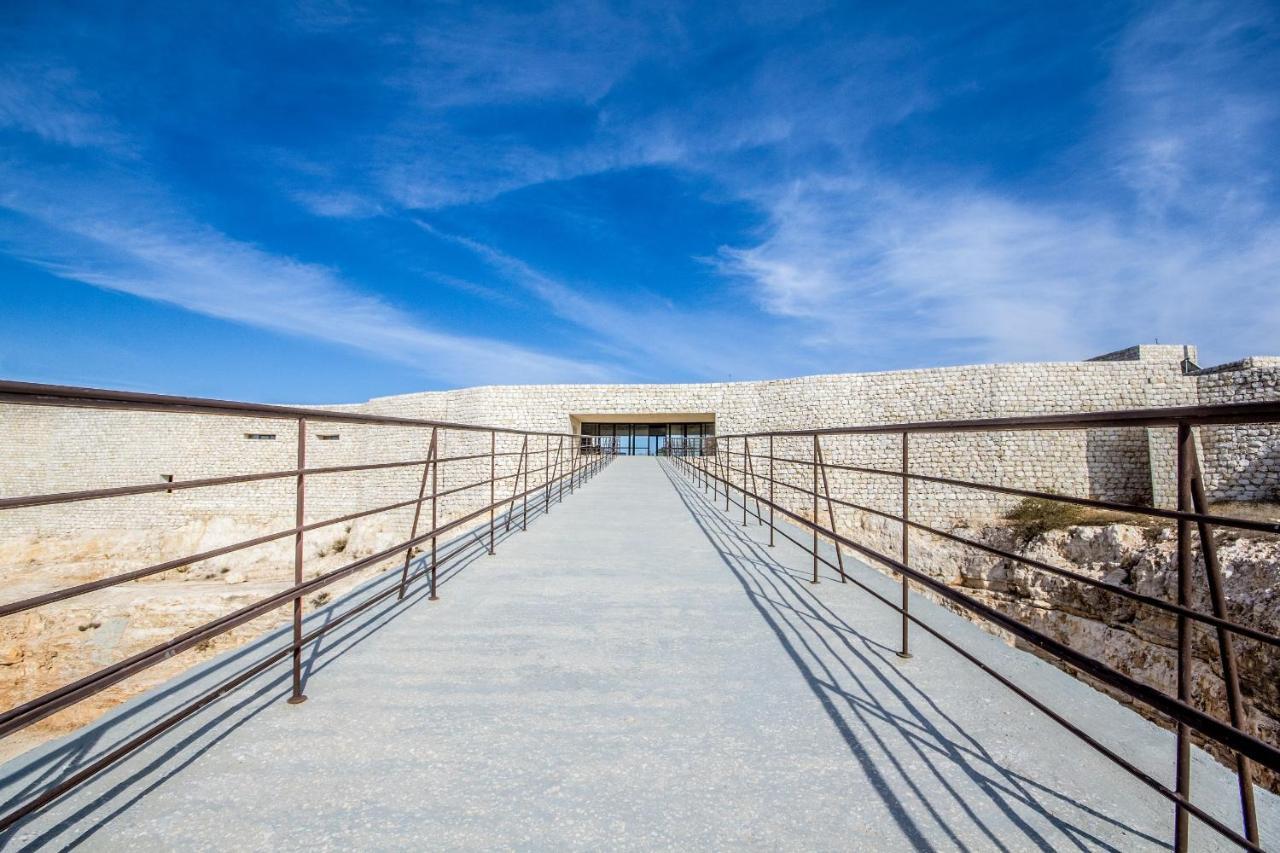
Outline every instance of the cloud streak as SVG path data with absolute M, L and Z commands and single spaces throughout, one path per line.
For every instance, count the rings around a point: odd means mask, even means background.
M 749 181 L 741 189 L 769 210 L 770 225 L 762 241 L 747 247 L 724 247 L 717 260 L 722 272 L 745 283 L 762 310 L 807 324 L 810 344 L 868 360 L 878 351 L 897 361 L 949 361 L 1080 358 L 1155 337 L 1206 344 L 1201 349 L 1220 361 L 1248 352 L 1273 352 L 1280 315 L 1273 295 L 1280 262 L 1280 216 L 1274 195 L 1276 98 L 1258 89 L 1258 68 L 1280 67 L 1264 47 L 1275 42 L 1275 17 L 1256 10 L 1181 3 L 1152 11 L 1126 29 L 1113 57 L 1105 113 L 1095 135 L 1077 144 L 1082 157 L 1096 157 L 1114 174 L 1029 199 L 960 172 L 948 180 L 917 184 L 883 172 L 854 153 L 838 170 L 810 174 L 787 183 Z
M 101 112 L 96 94 L 82 83 L 74 68 L 31 62 L 0 69 L 0 129 L 9 128 L 31 134 L 55 145 L 99 150 L 116 156 L 130 158 L 136 156 L 139 146 L 110 118 Z
M 430 377 L 448 383 L 600 381 L 616 376 L 616 369 L 572 360 L 494 339 L 453 333 L 430 327 L 406 311 L 354 287 L 332 268 L 280 256 L 193 222 L 145 188 L 127 184 L 113 187 L 69 185 L 50 176 L 34 180 L 9 173 L 10 191 L 0 198 L 0 204 L 26 218 L 26 225 L 11 231 L 6 242 L 29 262 L 63 278 L 166 303 L 212 317 L 356 349 L 387 360 L 410 365 Z M 78 198 L 78 213 L 69 216 L 66 207 L 44 196 L 49 189 L 56 196 Z
M 596 351 L 609 360 L 630 365 L 629 379 L 676 373 L 706 380 L 721 380 L 735 375 L 738 379 L 781 376 L 796 363 L 782 341 L 763 330 L 748 334 L 748 322 L 743 318 L 711 312 L 686 312 L 657 297 L 632 292 L 626 305 L 589 295 L 584 288 L 571 286 L 490 245 L 461 235 L 446 233 L 419 218 L 414 223 L 431 236 L 464 247 L 500 275 L 534 297 L 560 319 L 594 335 Z

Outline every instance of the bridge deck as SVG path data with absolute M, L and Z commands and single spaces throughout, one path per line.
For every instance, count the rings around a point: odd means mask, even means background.
M 9 843 L 142 849 L 425 848 L 1136 849 L 1167 847 L 1173 808 L 936 642 L 916 632 L 914 659 L 903 663 L 893 653 L 897 616 L 852 586 L 804 583 L 809 557 L 783 540 L 769 550 L 766 531 L 715 508 L 664 464 L 652 459 L 620 459 L 575 496 L 450 577 L 433 605 L 418 591 L 405 606 L 384 608 L 329 642 L 310 660 L 309 702 L 288 707 L 286 673 L 278 671 L 206 710 L 14 832 Z M 1172 777 L 1173 737 L 1113 701 L 920 599 L 912 607 L 1041 697 L 1046 698 L 1160 779 Z M 200 675 L 123 708 L 86 732 L 29 754 L 0 770 L 6 798 L 51 771 L 66 772 L 234 661 L 233 654 Z M 1222 766 L 1196 754 L 1196 798 L 1236 826 L 1233 783 Z M 1260 791 L 1264 840 L 1280 833 L 1277 799 Z M 858 576 L 889 591 L 895 582 L 854 563 Z M 1202 827 L 1194 838 L 1198 850 L 1218 845 Z

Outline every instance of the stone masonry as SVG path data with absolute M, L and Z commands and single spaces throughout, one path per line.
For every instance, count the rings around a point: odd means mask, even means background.
M 1195 359 L 1194 348 L 1143 345 L 1086 362 L 998 364 L 748 382 L 653 385 L 492 386 L 394 396 L 332 409 L 569 433 L 577 415 L 645 413 L 712 413 L 719 435 L 764 430 L 1132 409 L 1280 398 L 1280 359 L 1255 358 L 1185 374 L 1183 358 Z M 0 409 L 0 438 L 9 450 L 0 461 L 0 493 L 19 495 L 294 467 L 296 427 L 291 421 L 2 405 Z M 1173 480 L 1172 430 L 1098 430 L 914 436 L 911 450 L 913 471 L 1116 500 L 1171 505 Z M 42 536 L 179 524 L 218 516 L 260 524 L 291 521 L 293 483 L 280 480 L 14 511 L 0 515 L 0 535 Z M 1280 433 L 1268 426 L 1201 429 L 1198 436 L 1212 499 L 1271 500 L 1280 478 Z M 429 429 L 311 422 L 307 464 L 320 466 L 425 458 Z M 308 481 L 308 517 L 318 518 L 370 507 L 415 493 L 421 469 L 405 468 L 378 472 L 316 476 Z M 1010 501 L 952 489 L 920 487 L 912 510 L 937 520 L 990 517 L 1006 509 Z M 823 451 L 829 459 L 895 469 L 901 462 L 897 436 L 830 438 Z M 900 485 L 892 478 L 849 475 L 841 479 L 841 491 L 893 510 Z M 442 438 L 443 456 L 487 452 L 489 434 L 448 431 Z M 488 462 L 446 464 L 440 488 L 484 478 Z M 808 440 L 780 442 L 776 453 L 807 462 L 813 450 Z M 452 497 L 449 514 L 459 514 L 488 500 L 487 491 Z M 777 478 L 806 485 L 807 466 L 779 464 Z M 499 451 L 519 452 L 519 437 L 498 435 Z M 557 439 L 548 448 L 530 447 L 536 467 L 547 451 L 554 457 Z M 500 459 L 498 474 L 515 472 L 517 456 Z M 760 455 L 766 448 L 757 440 L 750 451 Z

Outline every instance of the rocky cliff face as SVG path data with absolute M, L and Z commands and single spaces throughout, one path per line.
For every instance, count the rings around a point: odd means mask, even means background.
M 913 533 L 911 564 L 1136 679 L 1176 694 L 1176 617 L 1165 612 L 1115 594 L 922 533 Z M 991 524 L 976 529 L 955 529 L 950 532 L 1170 602 L 1177 601 L 1176 541 L 1172 528 L 1114 524 L 1069 527 L 1024 538 L 1013 525 Z M 1216 540 L 1223 573 L 1229 620 L 1280 635 L 1280 539 L 1221 531 Z M 1255 733 L 1268 742 L 1280 744 L 1280 649 L 1238 636 L 1235 641 L 1239 663 L 1241 686 Z M 1215 631 L 1199 625 L 1193 629 L 1193 702 L 1222 720 L 1229 720 Z M 1201 555 L 1196 544 L 1194 609 L 1211 612 Z M 897 535 L 876 519 L 862 519 L 863 532 L 883 540 Z M 1260 773 L 1259 783 L 1280 792 L 1280 777 Z M 1165 724 L 1138 703 L 1134 709 Z M 1224 750 L 1216 750 L 1220 760 L 1233 761 Z
M 0 707 L 10 708 L 288 587 L 293 584 L 293 539 L 287 538 L 0 619 Z M 144 567 L 180 555 L 203 552 L 288 527 L 291 521 L 257 525 L 218 516 L 170 529 L 17 537 L 0 541 L 0 580 L 10 601 Z M 186 669 L 251 640 L 291 618 L 287 605 L 201 644 L 0 741 L 0 762 L 89 722 L 116 705 L 182 673 Z M 371 518 L 308 533 L 306 541 L 306 580 L 404 541 L 409 530 Z M 307 598 L 304 607 L 309 613 L 404 559 L 399 557 L 345 577 Z

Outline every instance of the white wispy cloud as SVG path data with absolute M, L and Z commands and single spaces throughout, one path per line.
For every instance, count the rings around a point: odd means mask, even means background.
M 612 361 L 629 365 L 632 379 L 674 373 L 709 379 L 771 377 L 781 375 L 796 364 L 779 338 L 748 331 L 749 323 L 743 318 L 718 313 L 684 311 L 669 302 L 630 289 L 626 301 L 602 298 L 551 276 L 493 246 L 465 236 L 445 232 L 418 218 L 414 223 L 432 236 L 466 248 L 509 282 L 524 290 L 560 319 L 594 335 L 595 348 Z
M 325 218 L 346 219 L 364 219 L 381 215 L 386 212 L 385 206 L 373 198 L 358 192 L 342 189 L 326 191 L 317 189 L 297 189 L 292 194 L 295 200 L 314 215 Z
M 5 168 L 0 174 L 9 184 L 0 205 L 25 217 L 7 234 L 0 232 L 12 253 L 61 277 L 174 305 L 212 317 L 354 348 L 387 360 L 407 364 L 440 382 L 464 384 L 508 382 L 601 381 L 616 376 L 616 368 L 560 357 L 508 342 L 434 328 L 404 309 L 361 291 L 334 269 L 275 254 L 198 223 L 166 201 L 161 190 L 131 182 L 110 184 L 100 176 L 88 184 L 47 174 L 21 176 Z
M 133 157 L 137 152 L 137 143 L 100 109 L 96 93 L 82 82 L 74 69 L 60 65 L 36 62 L 13 62 L 0 69 L 0 128 L 10 128 L 34 135 L 56 145 L 104 150 L 114 156 Z
M 1265 198 L 1275 190 L 1276 172 L 1274 149 L 1280 126 L 1280 106 L 1274 83 L 1280 73 L 1280 14 L 1273 5 L 1183 1 L 1164 3 L 1134 21 L 1116 47 L 1106 126 L 1103 131 L 1104 152 L 1118 175 L 1136 193 L 1144 214 L 1155 216 L 1186 216 L 1213 224 L 1232 219 L 1236 223 L 1274 214 L 1274 203 Z
M 739 189 L 769 211 L 771 225 L 758 244 L 723 248 L 718 259 L 722 272 L 744 282 L 763 310 L 807 323 L 807 343 L 858 358 L 916 352 L 941 360 L 1075 359 L 1154 337 L 1203 344 L 1201 351 L 1218 360 L 1275 350 L 1280 314 L 1275 295 L 1280 264 L 1280 214 L 1274 198 L 1276 94 L 1258 89 L 1259 70 L 1278 64 L 1262 45 L 1275 43 L 1275 15 L 1256 8 L 1184 3 L 1158 7 L 1136 20 L 1117 44 L 1102 123 L 1081 146 L 1102 164 L 1102 176 L 1031 199 L 969 180 L 964 174 L 920 184 L 886 176 L 852 150 L 840 170 L 812 173 L 784 182 L 744 180 Z
M 1275 221 L 1248 235 L 1203 237 L 1154 226 L 1126 227 L 1095 211 L 1032 205 L 983 194 L 902 196 L 899 192 L 870 193 L 864 185 L 856 197 L 874 210 L 874 221 L 834 213 L 830 192 L 807 202 L 792 198 L 785 208 L 788 217 L 764 243 L 747 250 L 725 250 L 722 262 L 727 273 L 749 277 L 768 311 L 807 319 L 818 328 L 818 343 L 860 353 L 925 344 L 923 352 L 947 352 L 953 360 L 1072 359 L 1098 353 L 1131 338 L 1149 340 L 1156 336 L 1194 341 L 1206 332 L 1206 317 L 1224 325 L 1211 331 L 1240 347 L 1273 348 L 1277 316 L 1271 293 L 1280 259 L 1280 228 Z M 1222 305 L 1221 293 L 1231 292 L 1234 305 Z

